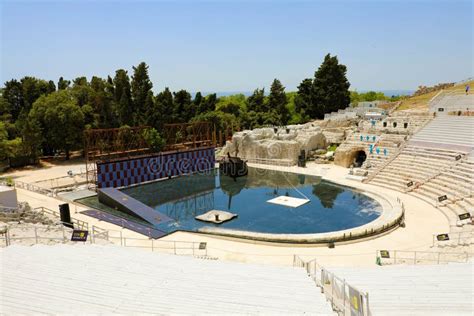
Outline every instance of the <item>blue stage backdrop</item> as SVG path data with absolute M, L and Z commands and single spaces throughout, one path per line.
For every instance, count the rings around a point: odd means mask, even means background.
M 214 168 L 215 164 L 215 152 L 214 147 L 193 149 L 184 151 L 163 153 L 152 156 L 129 158 L 107 162 L 97 162 L 97 184 L 98 188 L 114 187 L 121 187 L 167 177 L 209 170 Z

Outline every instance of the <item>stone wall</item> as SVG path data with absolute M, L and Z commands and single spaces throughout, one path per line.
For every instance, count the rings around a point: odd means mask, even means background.
M 327 144 L 326 139 L 320 126 L 314 122 L 301 125 L 291 125 L 286 127 L 262 128 L 251 130 L 242 131 L 234 134 L 231 141 L 227 142 L 220 155 L 227 155 L 228 152 L 233 156 L 237 156 L 246 159 L 281 159 L 290 161 L 296 163 L 298 156 L 302 150 L 308 151 L 321 148 L 325 148 Z

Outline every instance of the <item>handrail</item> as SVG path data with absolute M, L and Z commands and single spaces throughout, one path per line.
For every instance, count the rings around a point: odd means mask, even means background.
M 377 264 L 381 265 L 388 264 L 414 264 L 412 265 L 421 264 L 434 264 L 451 263 L 465 263 L 469 261 L 470 254 L 467 252 L 451 252 L 429 251 L 394 250 L 376 250 L 376 260 Z M 384 252 L 384 256 L 382 256 L 382 252 Z
M 331 302 L 332 309 L 340 315 L 346 315 L 346 311 L 353 315 L 370 316 L 371 314 L 369 306 L 369 293 L 358 290 L 355 286 L 351 285 L 324 267 L 317 263 L 317 259 L 313 259 L 305 262 L 302 258 L 297 255 L 294 255 L 293 260 L 293 266 L 304 268 L 308 274 L 315 283 L 317 287 L 320 287 L 327 300 Z
M 89 226 L 88 222 L 87 222 L 71 217 L 71 221 L 74 226 L 75 224 L 75 228 L 82 230 L 89 230 Z M 33 209 L 41 214 L 45 213 L 53 216 L 57 218 L 60 218 L 60 213 L 58 212 L 42 206 L 41 207 L 37 207 Z M 59 221 L 63 224 L 65 222 Z
M 449 240 L 438 241 L 437 237 L 438 235 L 437 234 L 433 234 L 432 243 L 432 247 L 452 246 L 465 245 L 469 245 L 474 244 L 474 231 L 460 231 L 458 232 L 449 232 L 448 235 L 449 236 Z
M 115 239 L 120 241 L 120 246 L 125 247 L 150 249 L 152 252 L 159 251 L 177 255 L 183 255 L 202 256 L 207 257 L 208 253 L 207 243 L 203 242 L 168 240 L 158 240 L 146 238 L 141 238 L 123 237 L 121 231 L 109 231 L 92 225 L 91 230 L 89 232 L 89 238 L 88 242 L 95 245 L 99 239 L 105 240 L 111 242 Z M 0 245 L 0 247 L 12 245 L 12 241 L 34 240 L 34 244 L 41 244 L 43 240 L 50 241 L 58 241 L 62 243 L 69 242 L 70 238 L 66 236 L 66 233 L 72 233 L 72 229 L 61 225 L 62 233 L 62 237 L 56 236 L 54 237 L 49 234 L 41 236 L 41 227 L 33 227 L 34 236 L 19 236 L 11 237 L 8 229 L 6 234 L 0 234 L 0 241 L 5 240 L 4 245 Z M 109 232 L 118 232 L 120 236 L 112 236 Z M 45 230 L 50 232 L 50 226 L 46 226 Z M 56 229 L 59 227 L 55 226 L 53 227 Z
M 55 196 L 55 190 L 53 190 L 45 188 L 32 184 L 24 182 L 17 180 L 14 181 L 15 188 L 19 188 L 23 189 L 37 193 L 46 195 L 51 196 Z

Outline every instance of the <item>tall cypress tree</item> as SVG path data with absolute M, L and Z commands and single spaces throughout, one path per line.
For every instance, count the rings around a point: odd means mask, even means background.
M 313 82 L 311 97 L 312 105 L 308 114 L 313 118 L 324 119 L 324 114 L 346 108 L 350 103 L 350 95 L 349 88 L 350 84 L 346 77 L 347 67 L 339 63 L 337 56 L 331 57 L 329 53 L 325 57 L 323 62 L 315 74 L 315 78 Z
M 178 92 L 174 92 L 174 99 L 173 122 L 187 122 L 196 114 L 189 111 L 192 102 L 191 99 L 191 95 L 185 90 L 179 90 Z
M 70 81 L 68 80 L 66 80 L 61 76 L 58 81 L 58 90 L 63 90 L 68 88 L 70 84 Z
M 133 67 L 134 75 L 133 73 L 131 84 L 131 93 L 132 97 L 133 109 L 135 119 L 134 121 L 135 125 L 143 124 L 146 120 L 144 116 L 146 115 L 147 111 L 146 107 L 147 97 L 153 86 L 148 74 L 148 65 L 142 61 L 137 67 Z
M 268 107 L 270 111 L 275 111 L 280 118 L 278 123 L 285 125 L 287 124 L 290 118 L 290 114 L 287 106 L 288 100 L 287 102 L 287 97 L 285 92 L 285 88 L 278 79 L 274 79 L 270 89 L 270 92 L 268 100 Z
M 299 84 L 297 94 L 295 98 L 295 111 L 303 115 L 303 116 L 307 113 L 309 108 L 311 108 L 312 103 L 311 98 L 311 96 L 313 81 L 312 79 L 305 79 Z
M 115 103 L 117 106 L 117 110 L 119 122 L 119 125 L 133 125 L 132 118 L 133 111 L 131 97 L 131 90 L 130 79 L 128 75 L 126 70 L 121 69 L 117 70 L 113 80 L 113 84 L 114 86 L 113 91 Z
M 267 110 L 265 102 L 264 89 L 259 89 L 257 88 L 253 93 L 252 95 L 248 97 L 247 102 L 247 107 L 248 111 L 263 112 L 267 112 Z
M 173 113 L 174 109 L 173 100 L 173 95 L 167 86 L 164 91 L 160 92 L 157 96 L 155 102 L 156 107 L 161 110 L 162 115 L 161 116 L 161 124 L 172 123 L 173 123 Z M 157 126 L 159 131 L 162 127 L 158 126 Z

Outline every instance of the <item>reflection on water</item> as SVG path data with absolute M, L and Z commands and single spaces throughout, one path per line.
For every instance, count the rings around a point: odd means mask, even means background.
M 336 200 L 338 195 L 343 192 L 344 192 L 344 189 L 336 185 L 326 182 L 322 182 L 317 185 L 313 185 L 313 189 L 312 192 L 314 196 L 318 197 L 323 207 L 328 209 L 332 209 L 334 205 L 334 201 Z
M 249 168 L 248 176 L 234 178 L 219 175 L 217 169 L 204 174 L 196 174 L 124 189 L 123 192 L 159 211 L 173 218 L 176 222 L 160 228 L 170 231 L 178 229 L 197 230 L 204 226 L 212 226 L 258 232 L 279 233 L 318 233 L 346 229 L 362 225 L 380 216 L 380 206 L 377 202 L 362 194 L 353 191 L 347 188 L 323 180 L 319 177 L 283 172 Z M 196 216 L 213 209 L 229 211 L 239 215 L 236 219 L 219 225 L 205 223 L 195 220 Z M 297 208 L 293 208 L 267 203 L 268 200 L 282 195 L 300 198 L 307 198 L 311 201 Z

